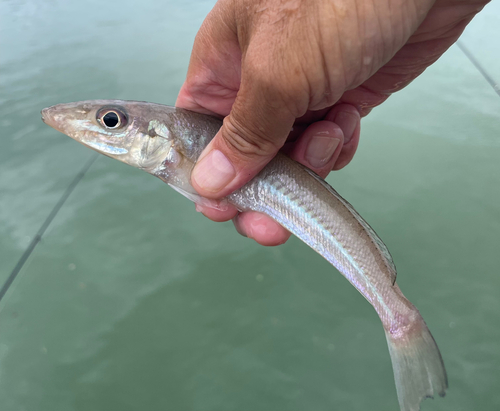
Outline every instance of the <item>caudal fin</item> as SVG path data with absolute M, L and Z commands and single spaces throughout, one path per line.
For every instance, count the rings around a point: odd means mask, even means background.
M 386 335 L 392 362 L 398 398 L 401 411 L 419 411 L 421 401 L 426 398 L 433 398 L 436 393 L 443 397 L 448 386 L 446 373 L 441 355 L 437 346 L 421 316 L 409 334 L 403 337 L 386 331 Z

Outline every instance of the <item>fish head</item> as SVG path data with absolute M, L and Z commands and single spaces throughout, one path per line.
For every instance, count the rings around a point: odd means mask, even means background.
M 144 170 L 170 184 L 186 191 L 189 189 L 191 172 L 200 154 L 217 132 L 222 123 L 220 119 L 174 107 L 145 102 L 114 100 L 90 100 L 56 105 L 42 110 L 42 121 L 84 145 L 107 156 Z
M 142 116 L 136 106 L 127 102 L 115 100 L 96 100 L 92 101 L 85 101 L 55 105 L 42 110 L 42 120 L 47 124 L 77 141 L 105 155 L 130 164 L 138 167 L 137 160 L 141 160 L 130 153 L 140 142 L 143 132 L 141 128 Z

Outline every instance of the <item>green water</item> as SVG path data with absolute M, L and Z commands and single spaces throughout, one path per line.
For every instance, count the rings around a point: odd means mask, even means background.
M 279 248 L 263 248 L 236 234 L 231 224 L 214 224 L 195 212 L 193 205 L 155 178 L 108 158 L 98 158 L 58 214 L 0 304 L 0 407 L 1 411 L 44 410 L 50 411 L 269 410 L 398 410 L 389 356 L 380 322 L 370 306 L 338 272 L 295 238 Z M 498 238 L 500 234 L 500 98 L 456 45 L 424 75 L 364 120 L 360 150 L 351 166 L 328 179 L 377 230 L 393 254 L 399 273 L 398 282 L 409 299 L 419 307 L 442 350 L 451 386 L 445 399 L 424 402 L 423 410 L 500 410 L 500 258 Z M 97 98 L 123 98 L 172 104 L 185 75 L 194 34 L 213 3 L 209 1 L 123 1 L 0 0 L 0 282 L 4 282 L 63 192 L 93 153 L 41 123 L 39 109 L 55 103 Z M 500 7 L 498 2 L 489 6 L 467 30 L 462 40 L 496 80 L 500 82 Z

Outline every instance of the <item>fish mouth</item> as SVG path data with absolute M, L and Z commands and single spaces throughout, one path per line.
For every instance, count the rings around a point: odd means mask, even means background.
M 50 126 L 56 130 L 64 134 L 69 135 L 67 132 L 67 121 L 72 118 L 66 109 L 66 105 L 61 104 L 48 107 L 41 110 L 41 118 L 44 123 Z
M 54 128 L 54 129 L 58 130 L 58 127 L 56 126 L 56 122 L 54 118 L 54 107 L 56 106 L 50 106 L 52 107 L 48 107 L 41 110 L 41 118 L 44 123 Z
M 46 122 L 46 118 L 48 117 L 48 112 L 49 108 L 45 108 L 41 110 L 41 117 L 42 121 Z

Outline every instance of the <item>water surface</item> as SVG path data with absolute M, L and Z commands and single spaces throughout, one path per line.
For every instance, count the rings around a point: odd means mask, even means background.
M 214 224 L 195 212 L 192 205 L 156 178 L 102 156 L 96 161 L 63 207 L 0 304 L 0 396 L 3 410 L 120 410 L 397 410 L 397 401 L 384 333 L 375 312 L 339 273 L 295 238 L 278 248 L 263 248 L 236 234 L 231 224 Z M 499 291 L 500 179 L 499 97 L 456 45 L 426 73 L 364 120 L 359 153 L 349 167 L 330 176 L 328 181 L 349 200 L 380 234 L 393 254 L 399 273 L 398 282 L 408 298 L 418 306 L 439 344 L 448 370 L 451 387 L 446 398 L 424 403 L 423 410 L 492 410 L 500 408 L 500 306 Z M 99 98 L 122 98 L 173 104 L 185 74 L 195 33 L 213 1 L 85 1 L 0 1 L 0 281 L 5 281 L 49 212 L 93 153 L 41 123 L 39 109 L 60 102 Z M 499 5 L 495 2 L 470 27 L 462 40 L 495 79 L 500 80 Z

